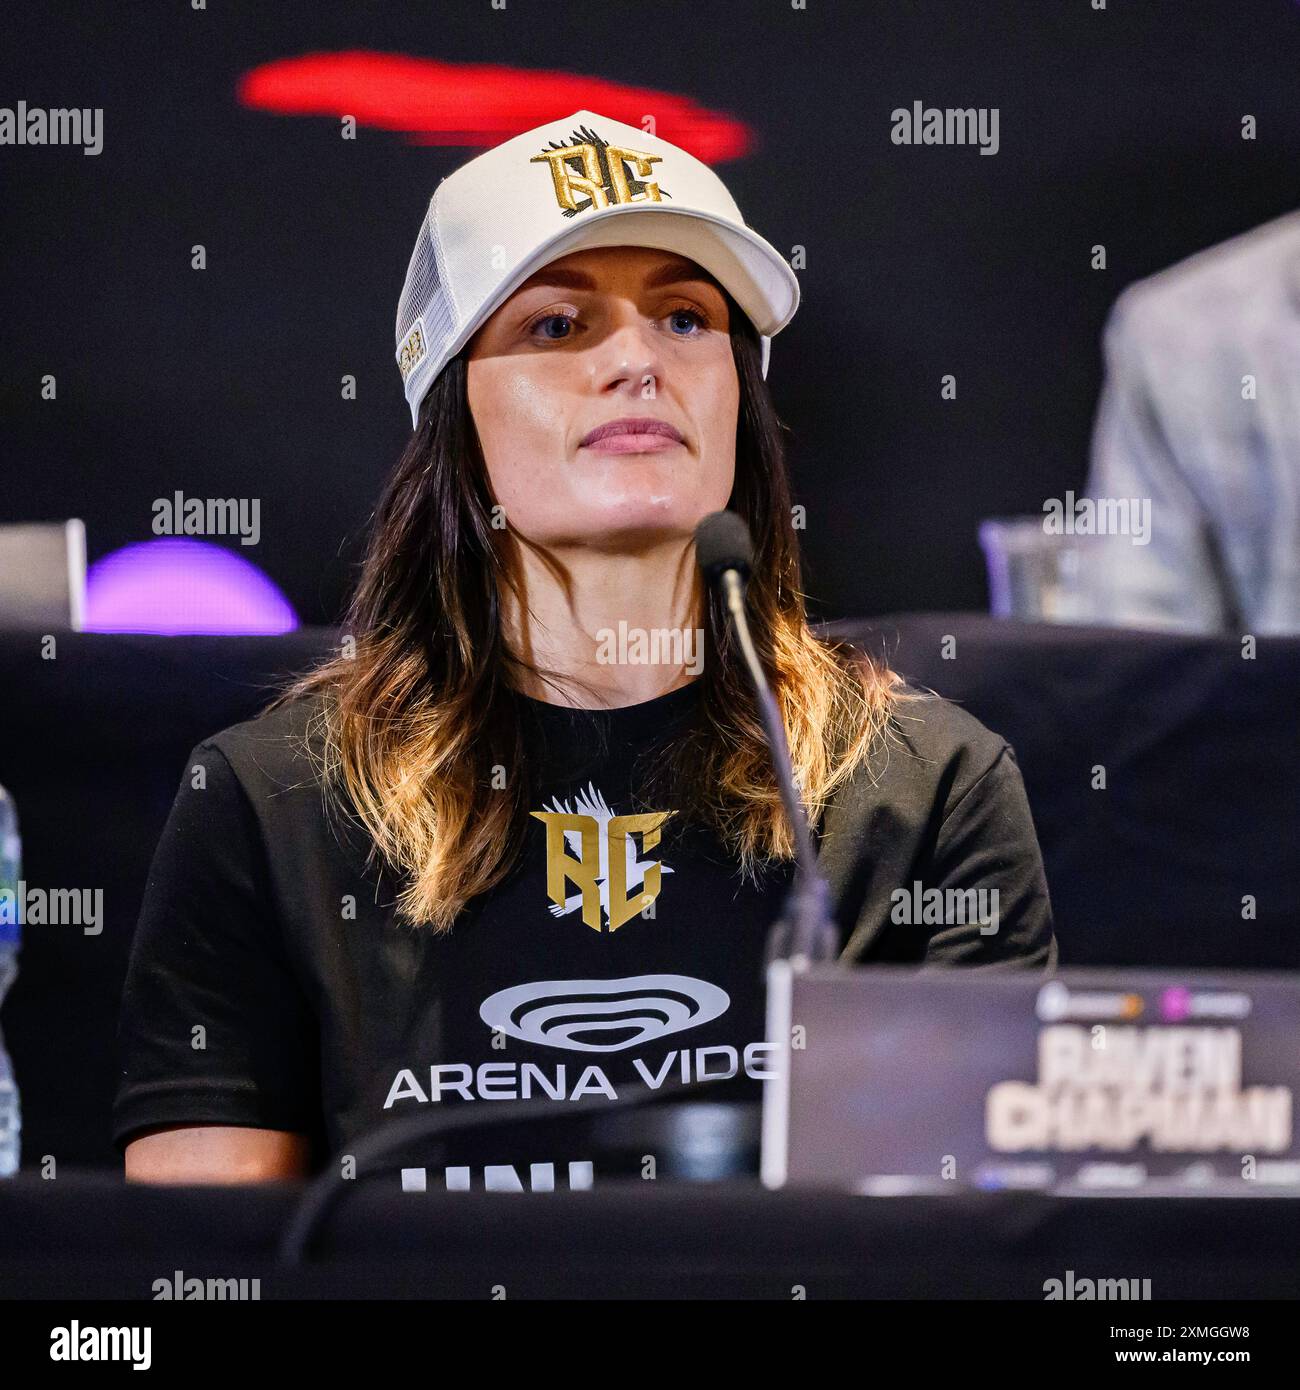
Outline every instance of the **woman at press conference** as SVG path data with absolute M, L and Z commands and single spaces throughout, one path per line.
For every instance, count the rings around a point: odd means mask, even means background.
M 693 538 L 702 517 L 730 508 L 754 540 L 747 615 L 819 845 L 846 962 L 1051 969 L 1057 956 L 1042 860 L 1014 753 L 1002 738 L 857 649 L 813 633 L 806 616 L 783 433 L 766 380 L 770 343 L 798 307 L 799 283 L 781 254 L 749 228 L 716 172 L 658 136 L 585 110 L 502 143 L 441 181 L 426 212 L 399 306 L 396 349 L 415 431 L 383 494 L 337 655 L 293 683 L 261 716 L 216 734 L 193 749 L 151 868 L 123 999 L 114 1133 L 129 1180 L 235 1183 L 305 1177 L 375 1127 L 446 1104 L 566 1102 L 708 1073 L 752 1096 L 777 1063 L 764 1036 L 763 950 L 792 878 L 795 848 L 754 693 L 723 606 L 700 579 Z M 564 1148 L 524 1124 L 486 1141 L 488 1159 L 521 1169 Z M 914 910 L 918 903 L 972 900 L 995 904 L 991 917 Z

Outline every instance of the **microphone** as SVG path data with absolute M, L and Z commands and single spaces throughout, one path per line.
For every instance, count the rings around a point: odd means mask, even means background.
M 734 570 L 741 581 L 746 580 L 752 571 L 752 540 L 747 526 L 743 519 L 733 512 L 724 510 L 707 515 L 697 526 L 694 536 L 697 562 L 709 587 L 716 587 L 722 575 L 729 570 Z
M 745 585 L 752 571 L 753 543 L 746 522 L 733 512 L 721 510 L 703 518 L 695 532 L 696 558 L 708 587 L 721 594 L 754 688 L 785 811 L 794 834 L 797 856 L 795 877 L 781 915 L 768 936 L 766 961 L 787 960 L 800 971 L 813 962 L 833 959 L 838 945 L 838 931 L 829 913 L 829 889 L 819 867 L 806 811 L 796 784 L 786 736 L 780 714 L 752 640 L 745 607 Z

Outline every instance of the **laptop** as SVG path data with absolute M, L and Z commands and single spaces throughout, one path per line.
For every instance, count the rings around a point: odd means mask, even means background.
M 0 628 L 81 631 L 84 625 L 86 582 L 86 537 L 84 523 L 76 518 L 64 522 L 0 525 Z

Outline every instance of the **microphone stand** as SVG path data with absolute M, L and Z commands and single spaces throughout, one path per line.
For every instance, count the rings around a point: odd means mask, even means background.
M 782 720 L 752 640 L 746 616 L 743 578 L 737 568 L 726 568 L 718 576 L 723 597 L 756 693 L 760 714 L 770 746 L 783 804 L 796 840 L 796 873 L 780 916 L 769 933 L 764 965 L 776 960 L 788 961 L 793 969 L 800 972 L 815 962 L 835 959 L 839 933 L 829 909 L 829 888 L 820 870 L 808 820 L 800 792 L 795 784 L 790 754 Z

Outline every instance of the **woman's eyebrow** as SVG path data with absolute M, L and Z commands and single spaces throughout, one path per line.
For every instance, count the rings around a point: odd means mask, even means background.
M 582 272 L 556 267 L 546 267 L 529 278 L 519 287 L 520 291 L 536 287 L 547 286 L 590 290 L 596 287 L 592 277 Z
M 658 288 L 667 285 L 691 281 L 698 281 L 702 283 L 712 283 L 701 269 L 690 262 L 682 261 L 675 261 L 664 264 L 648 277 L 645 283 L 646 288 Z

